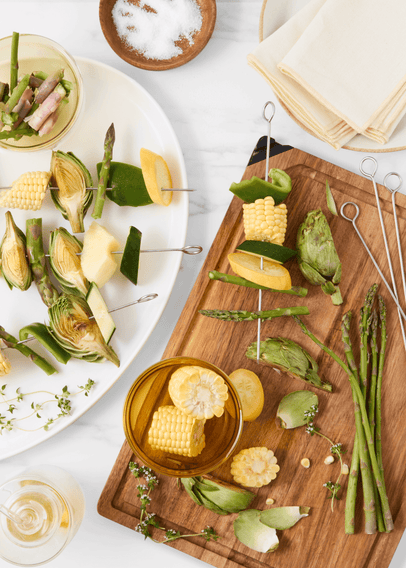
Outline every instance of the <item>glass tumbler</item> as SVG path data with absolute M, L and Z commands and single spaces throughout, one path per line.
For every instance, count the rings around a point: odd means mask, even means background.
M 76 533 L 84 516 L 85 506 L 85 501 L 83 493 L 78 483 L 70 474 L 55 466 L 42 465 L 26 469 L 23 473 L 0 486 L 0 557 L 13 564 L 21 566 L 37 566 L 50 561 L 60 554 Z

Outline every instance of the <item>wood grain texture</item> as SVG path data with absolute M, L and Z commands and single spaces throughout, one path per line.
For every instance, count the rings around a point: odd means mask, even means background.
M 187 533 L 198 532 L 207 525 L 213 526 L 222 538 L 216 543 L 197 538 L 177 541 L 170 545 L 219 568 L 264 568 L 339 568 L 387 568 L 406 525 L 404 497 L 406 452 L 405 441 L 406 424 L 403 418 L 406 401 L 404 369 L 406 358 L 402 343 L 397 312 L 373 265 L 350 223 L 327 212 L 324 183 L 328 180 L 338 207 L 346 201 L 355 201 L 360 207 L 359 228 L 388 280 L 390 279 L 371 181 L 296 149 L 291 149 L 271 158 L 270 166 L 286 170 L 292 178 L 293 188 L 286 202 L 289 213 L 286 246 L 294 248 L 298 227 L 309 210 L 321 207 L 328 218 L 343 268 L 343 275 L 340 287 L 345 303 L 336 308 L 320 289 L 307 284 L 294 260 L 288 263 L 293 285 L 309 287 L 308 297 L 303 298 L 263 292 L 263 309 L 295 305 L 307 305 L 311 314 L 304 318 L 308 327 L 326 344 L 344 358 L 340 328 L 342 315 L 350 308 L 353 312 L 352 337 L 356 359 L 359 352 L 358 331 L 358 314 L 369 286 L 377 281 L 388 308 L 388 337 L 386 366 L 383 385 L 383 440 L 385 475 L 395 528 L 391 534 L 363 535 L 363 516 L 361 494 L 357 500 L 356 535 L 344 535 L 344 500 L 337 501 L 333 513 L 323 483 L 338 478 L 339 463 L 327 466 L 322 462 L 329 453 L 329 443 L 318 437 L 310 437 L 303 428 L 287 431 L 277 430 L 274 420 L 279 401 L 286 393 L 308 387 L 303 383 L 245 358 L 246 347 L 256 339 L 257 327 L 255 322 L 237 323 L 219 321 L 199 315 L 198 309 L 257 309 L 258 291 L 209 280 L 208 270 L 230 272 L 227 257 L 243 239 L 241 199 L 234 197 L 167 347 L 164 358 L 180 355 L 197 357 L 211 362 L 228 373 L 242 366 L 259 374 L 265 393 L 264 411 L 255 422 L 246 423 L 236 451 L 252 446 L 267 446 L 274 451 L 282 470 L 274 482 L 258 490 L 252 508 L 267 509 L 266 498 L 273 497 L 276 506 L 300 505 L 312 507 L 310 515 L 290 530 L 279 532 L 280 544 L 276 552 L 269 555 L 253 552 L 234 538 L 232 526 L 235 515 L 220 517 L 196 505 L 177 487 L 175 479 L 163 478 L 154 493 L 153 508 L 165 526 Z M 355 428 L 350 387 L 345 372 L 304 335 L 290 317 L 262 324 L 262 337 L 285 336 L 301 343 L 318 362 L 321 376 L 333 384 L 334 390 L 331 394 L 316 390 L 319 397 L 319 413 L 316 423 L 326 435 L 346 448 L 345 462 L 350 463 Z M 98 510 L 101 515 L 132 529 L 138 523 L 137 483 L 128 470 L 128 462 L 135 458 L 125 442 L 99 501 Z M 390 195 L 384 187 L 378 187 L 399 290 L 401 285 Z M 404 236 L 406 229 L 406 195 L 397 195 L 400 234 Z M 242 179 L 264 176 L 264 161 L 248 166 Z M 212 474 L 231 483 L 229 461 Z M 310 458 L 311 466 L 308 470 L 299 464 L 303 457 Z

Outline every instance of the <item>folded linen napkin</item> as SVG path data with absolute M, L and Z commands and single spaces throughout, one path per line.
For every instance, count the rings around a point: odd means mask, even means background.
M 248 57 L 248 62 L 268 80 L 276 94 L 291 115 L 305 128 L 337 149 L 346 144 L 356 133 L 360 133 L 382 144 L 386 142 L 406 111 L 406 35 L 403 30 L 406 20 L 406 3 L 399 0 L 312 0 L 309 4 L 257 47 Z

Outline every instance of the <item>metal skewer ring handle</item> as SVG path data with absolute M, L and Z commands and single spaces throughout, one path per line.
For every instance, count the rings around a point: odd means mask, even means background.
M 276 110 L 275 107 L 274 103 L 271 101 L 266 102 L 263 109 L 263 117 L 266 121 L 270 123 L 275 115 Z M 268 117 L 266 111 L 268 107 L 269 106 L 272 108 L 271 113 Z
M 403 181 L 401 176 L 398 173 L 394 172 L 389 172 L 385 177 L 383 181 L 383 183 L 385 187 L 389 192 L 393 194 L 397 193 L 400 189 Z M 389 187 L 388 181 L 390 177 L 394 177 L 398 179 L 398 184 L 395 188 Z
M 355 224 L 355 221 L 358 217 L 360 212 L 359 208 L 357 204 L 353 202 L 345 202 L 342 206 L 340 212 L 342 217 L 347 220 Z M 344 214 L 344 210 L 347 205 L 351 205 L 355 208 L 356 212 L 355 216 L 351 218 L 352 217 L 349 217 Z
M 371 178 L 369 179 L 374 179 L 376 173 L 378 168 L 378 163 L 376 159 L 374 157 L 370 156 L 365 156 L 361 161 L 359 167 L 361 173 L 366 177 Z M 372 162 L 373 164 L 373 168 L 372 172 L 369 172 L 365 171 L 364 167 L 364 163 L 366 163 L 367 162 Z

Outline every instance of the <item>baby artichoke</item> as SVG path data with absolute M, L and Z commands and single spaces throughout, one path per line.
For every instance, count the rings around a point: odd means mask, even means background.
M 6 219 L 6 231 L 0 246 L 1 270 L 4 277 L 11 290 L 14 286 L 23 291 L 27 290 L 30 286 L 32 281 L 32 272 L 27 258 L 26 249 L 26 238 L 23 232 L 17 227 L 10 212 L 8 210 L 5 215 Z
M 92 187 L 93 182 L 90 173 L 82 162 L 71 152 L 65 153 L 61 151 L 52 152 L 51 167 L 53 182 L 59 189 L 57 190 L 51 190 L 51 196 L 55 205 L 61 212 L 64 218 L 70 222 L 73 233 L 77 233 L 84 232 L 84 217 L 91 204 L 93 196 L 92 191 L 85 188 Z
M 264 341 L 260 342 L 260 361 L 282 370 L 294 378 L 298 378 L 315 387 L 331 392 L 333 388 L 331 384 L 323 382 L 317 373 L 318 369 L 317 362 L 300 346 L 290 339 L 280 337 L 276 338 L 268 338 Z M 246 356 L 250 359 L 257 360 L 257 343 L 253 342 L 247 349 Z
M 87 303 L 84 299 L 72 295 L 62 294 L 59 298 L 48 310 L 50 321 L 50 326 L 54 334 L 56 341 L 69 353 L 76 358 L 85 360 L 91 362 L 100 362 L 105 359 L 111 361 L 118 367 L 120 363 L 116 354 L 112 348 L 107 345 Z
M 322 290 L 327 294 L 332 296 L 332 301 L 334 305 L 340 305 L 342 301 L 340 290 L 336 285 L 340 283 L 342 267 L 340 260 L 336 251 L 331 231 L 326 218 L 321 209 L 317 209 L 308 213 L 299 228 L 297 238 L 298 261 L 300 270 L 308 282 L 314 285 L 321 285 Z
M 49 253 L 50 265 L 55 276 L 60 283 L 63 290 L 67 293 L 81 296 L 85 296 L 88 290 L 89 284 L 82 271 L 80 256 L 77 254 L 82 252 L 83 246 L 81 242 L 74 236 L 69 233 L 66 229 L 61 227 L 51 232 L 50 237 Z

